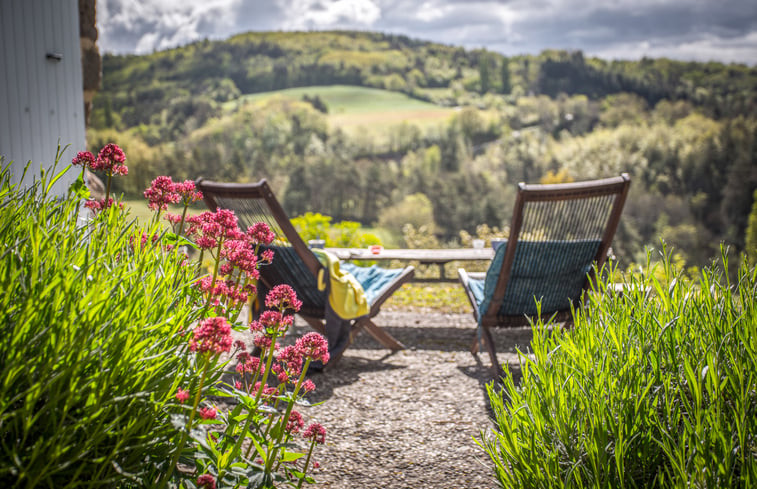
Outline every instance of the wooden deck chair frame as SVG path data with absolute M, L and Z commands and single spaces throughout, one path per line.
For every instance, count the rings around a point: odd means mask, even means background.
M 202 192 L 204 201 L 209 209 L 213 211 L 219 208 L 219 200 L 228 199 L 254 199 L 264 201 L 271 216 L 283 234 L 285 239 L 292 247 L 307 269 L 317 281 L 319 271 L 324 268 L 296 230 L 265 179 L 255 183 L 225 183 L 210 181 L 199 178 L 196 182 L 197 189 Z M 375 324 L 372 319 L 378 314 L 383 303 L 401 286 L 412 279 L 414 275 L 414 267 L 408 266 L 391 282 L 382 289 L 372 303 L 369 314 L 356 319 L 352 322 L 349 339 L 345 347 L 336 358 L 330 360 L 329 365 L 332 366 L 337 363 L 342 354 L 352 343 L 356 335 L 363 329 L 385 347 L 394 351 L 404 349 L 404 345 L 386 331 Z M 325 335 L 325 307 L 304 307 L 298 313 L 313 329 Z M 261 270 L 261 279 L 266 287 L 270 288 L 279 284 L 266 282 L 265 270 Z M 237 215 L 240 220 L 240 227 L 244 227 L 241 216 Z
M 494 343 L 490 328 L 522 326 L 529 324 L 536 317 L 523 314 L 511 315 L 502 315 L 500 309 L 505 296 L 513 267 L 517 246 L 523 225 L 524 208 L 528 203 L 539 202 L 571 201 L 596 197 L 608 196 L 613 199 L 594 260 L 595 265 L 587 275 L 582 291 L 582 297 L 588 292 L 597 272 L 606 261 L 612 240 L 617 229 L 630 185 L 630 177 L 624 173 L 617 177 L 581 182 L 558 184 L 530 184 L 520 183 L 511 222 L 510 231 L 502 264 L 490 303 L 484 315 L 480 317 L 479 307 L 470 286 L 471 278 L 483 278 L 484 273 L 469 273 L 462 269 L 458 270 L 460 280 L 473 309 L 474 318 L 480 323 L 482 339 L 487 349 L 494 369 L 501 372 L 501 367 L 497 359 Z M 542 318 L 547 319 L 552 318 L 555 323 L 572 321 L 570 308 L 553 311 L 542 311 Z M 473 355 L 478 352 L 480 342 L 477 334 L 471 349 Z

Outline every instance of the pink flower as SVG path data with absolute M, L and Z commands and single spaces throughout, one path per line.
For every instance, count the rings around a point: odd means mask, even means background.
M 263 335 L 256 335 L 253 339 L 253 344 L 257 347 L 263 350 L 267 350 L 271 347 L 272 341 L 271 337 Z
M 290 308 L 296 312 L 300 309 L 302 302 L 298 300 L 294 291 L 289 285 L 282 284 L 274 287 L 267 294 L 265 303 L 267 307 L 283 310 Z
M 253 321 L 250 325 L 251 330 L 256 331 L 264 331 L 271 334 L 286 331 L 293 323 L 293 315 L 285 316 L 278 311 L 268 310 L 262 313 L 257 321 Z
M 292 345 L 287 345 L 279 351 L 276 358 L 278 362 L 280 362 L 285 365 L 289 373 L 294 376 L 298 376 L 301 372 L 302 362 L 303 359 L 300 350 Z
M 314 360 L 320 360 L 323 364 L 327 363 L 329 359 L 328 344 L 326 339 L 321 335 L 314 332 L 310 332 L 299 338 L 296 342 L 295 347 L 300 351 L 303 356 L 308 357 Z
M 244 271 L 252 278 L 259 279 L 258 265 L 257 263 L 258 259 L 254 251 L 246 241 L 242 240 L 229 240 L 224 243 L 221 255 L 228 260 L 231 265 L 235 266 Z
M 289 382 L 290 378 L 289 374 L 286 370 L 282 370 L 278 372 L 277 373 L 277 378 L 279 382 L 283 384 Z M 280 369 L 280 367 L 277 368 Z M 272 370 L 274 370 L 273 367 Z
M 84 205 L 91 210 L 96 213 L 109 208 L 114 205 L 118 205 L 122 209 L 124 208 L 123 204 L 114 200 L 113 198 L 108 198 L 107 203 L 104 199 L 99 201 L 91 200 L 86 202 Z
M 206 211 L 196 216 L 191 216 L 186 220 L 190 225 L 187 231 L 187 235 L 197 235 L 195 242 L 200 247 L 204 249 L 212 249 L 218 247 L 218 241 L 230 239 L 240 239 L 243 235 L 239 229 L 236 217 L 232 211 L 225 209 L 219 209 L 215 212 Z
M 202 487 L 206 489 L 216 489 L 216 482 L 214 477 L 210 474 L 206 474 L 198 476 L 197 483 L 198 487 Z
M 298 433 L 304 425 L 304 421 L 302 415 L 298 412 L 296 410 L 292 410 L 286 425 L 286 431 L 290 433 Z
M 317 423 L 313 423 L 309 425 L 303 433 L 303 438 L 312 440 L 319 444 L 324 443 L 325 439 L 326 430 L 323 426 Z
M 308 379 L 303 382 L 302 387 L 305 392 L 312 392 L 316 387 L 314 383 L 311 379 Z
M 262 365 L 259 357 L 250 355 L 248 352 L 242 352 L 237 355 L 238 363 L 235 370 L 239 373 L 243 374 L 248 372 L 254 374 L 258 373 L 262 373 L 262 369 L 266 366 L 263 363 Z
M 243 340 L 238 340 L 234 342 L 234 347 L 237 349 L 242 351 L 243 353 L 246 349 L 246 345 Z
M 188 204 L 197 201 L 201 200 L 203 197 L 202 193 L 196 190 L 195 183 L 190 180 L 186 180 L 182 183 L 178 182 L 173 184 L 172 191 L 180 195 L 181 199 L 180 199 L 184 204 Z
M 168 212 L 164 215 L 164 219 L 170 223 L 176 225 L 180 223 L 181 221 L 181 215 Z
M 261 382 L 259 380 L 255 385 L 252 392 L 256 393 L 262 390 L 261 397 L 270 397 L 274 395 L 278 392 L 277 388 L 269 386 L 266 384 L 261 386 Z
M 315 469 L 320 468 L 320 463 L 316 461 L 314 461 L 312 465 L 313 469 L 314 467 Z
M 181 200 L 181 196 L 172 190 L 174 185 L 170 176 L 159 176 L 151 182 L 151 186 L 144 191 L 143 195 L 148 201 L 148 207 L 153 210 L 158 211 L 162 211 L 166 210 L 169 203 L 177 203 Z
M 95 157 L 91 152 L 87 151 L 78 152 L 76 156 L 72 161 L 72 165 L 77 166 L 81 165 L 83 167 L 87 168 L 91 168 L 95 161 Z
M 231 346 L 233 341 L 231 335 L 231 327 L 225 318 L 221 317 L 212 317 L 201 321 L 194 331 L 194 334 L 189 346 L 191 351 L 198 351 L 201 353 L 211 352 L 216 354 L 230 351 Z
M 189 391 L 179 388 L 175 397 L 179 402 L 183 404 L 185 402 L 189 399 L 190 395 Z
M 115 144 L 109 143 L 104 146 L 100 151 L 95 162 L 92 167 L 93 170 L 101 170 L 116 175 L 126 175 L 128 172 L 128 168 L 123 164 L 125 161 L 125 156 L 123 150 Z
M 201 418 L 206 420 L 211 419 L 216 419 L 217 414 L 217 410 L 215 408 L 211 407 L 204 407 L 199 411 L 199 416 L 200 414 Z
M 274 251 L 269 249 L 262 252 L 260 261 L 269 264 L 273 261 L 274 255 Z
M 274 240 L 275 236 L 268 225 L 262 222 L 258 222 L 248 228 L 246 234 L 247 240 L 254 244 L 260 244 L 269 245 Z

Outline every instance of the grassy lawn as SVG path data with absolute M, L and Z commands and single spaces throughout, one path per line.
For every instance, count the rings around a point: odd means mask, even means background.
M 389 129 L 404 123 L 413 124 L 423 129 L 444 123 L 456 110 L 452 108 L 439 106 L 412 98 L 402 93 L 379 89 L 354 86 L 335 85 L 331 86 L 317 86 L 294 88 L 276 91 L 245 95 L 224 105 L 224 109 L 231 110 L 238 104 L 250 101 L 261 101 L 271 97 L 278 96 L 299 100 L 305 95 L 312 97 L 319 96 L 330 109 L 327 117 L 331 128 L 340 128 L 352 136 L 360 135 L 364 137 L 377 138 L 382 142 L 386 140 Z
M 147 225 L 154 216 L 154 211 L 149 209 L 146 199 L 125 199 L 122 201 L 131 218 L 136 218 L 140 224 Z M 188 209 L 188 215 L 195 215 L 209 209 L 201 202 L 195 204 Z M 182 211 L 182 207 L 175 205 L 169 205 L 168 211 L 179 215 Z
M 461 285 L 455 282 L 446 282 L 442 283 L 415 283 L 405 284 L 393 294 L 391 298 L 385 303 L 384 308 L 390 310 L 406 310 L 417 311 L 432 310 L 447 313 L 464 313 L 471 314 L 471 323 L 475 323 L 472 314 L 472 308 Z

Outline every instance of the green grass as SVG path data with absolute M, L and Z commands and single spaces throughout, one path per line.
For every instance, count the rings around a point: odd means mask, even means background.
M 138 225 L 148 225 L 153 217 L 154 215 L 154 211 L 150 210 L 146 199 L 125 199 L 121 201 L 124 205 L 126 211 L 128 212 L 129 218 L 133 219 L 136 218 Z M 193 204 L 188 210 L 188 215 L 195 215 L 207 210 L 208 210 L 202 202 Z M 169 205 L 168 212 L 179 214 L 182 212 L 182 207 L 175 205 Z
M 330 114 L 351 114 L 385 112 L 411 112 L 418 111 L 448 114 L 450 109 L 415 99 L 398 92 L 365 87 L 341 85 L 333 85 L 331 86 L 318 86 L 302 87 L 252 94 L 244 95 L 234 101 L 227 103 L 224 108 L 232 108 L 235 104 L 250 101 L 260 101 L 276 96 L 286 97 L 295 100 L 302 100 L 303 95 L 318 96 L 327 104 Z
M 472 314 L 472 308 L 461 285 L 455 282 L 431 283 L 416 283 L 403 284 L 400 289 L 395 292 L 385 304 L 384 308 L 388 310 L 397 310 L 423 312 L 429 310 L 445 313 L 463 313 Z
M 455 112 L 453 108 L 439 106 L 412 98 L 402 93 L 379 89 L 354 86 L 335 85 L 331 86 L 312 86 L 245 95 L 224 105 L 224 109 L 231 110 L 239 104 L 247 102 L 260 102 L 273 97 L 283 97 L 300 101 L 304 95 L 320 97 L 327 104 L 329 112 L 327 118 L 331 128 L 340 128 L 352 136 L 376 138 L 380 141 L 385 141 L 389 130 L 393 127 L 406 123 L 415 125 L 423 129 L 446 122 Z

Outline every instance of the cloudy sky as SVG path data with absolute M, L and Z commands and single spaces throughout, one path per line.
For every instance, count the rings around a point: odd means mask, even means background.
M 101 51 L 115 53 L 147 53 L 205 38 L 224 39 L 234 34 L 247 31 L 348 29 L 380 31 L 407 35 L 413 38 L 472 48 L 484 48 L 508 55 L 537 53 L 548 48 L 582 50 L 585 54 L 610 59 L 638 59 L 643 56 L 705 61 L 740 62 L 757 66 L 757 0 L 509 0 L 487 1 L 439 0 L 404 1 L 396 0 L 98 0 L 98 22 Z

